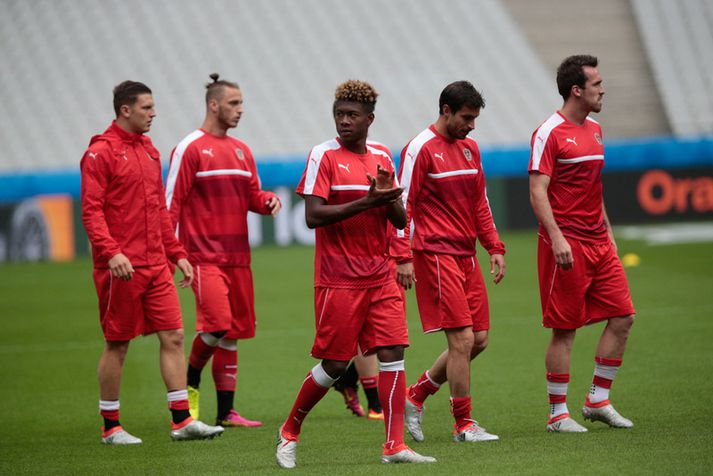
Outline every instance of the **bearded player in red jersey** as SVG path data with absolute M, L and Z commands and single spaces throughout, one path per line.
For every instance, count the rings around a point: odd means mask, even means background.
M 274 193 L 261 190 L 256 165 L 250 150 L 244 142 L 227 135 L 228 130 L 237 126 L 244 110 L 241 90 L 236 83 L 220 80 L 218 74 L 212 74 L 213 81 L 206 86 L 206 114 L 202 127 L 190 134 L 179 143 L 172 153 L 166 189 L 166 200 L 174 225 L 178 227 L 178 237 L 189 253 L 189 260 L 195 267 L 195 279 L 192 287 L 196 297 L 197 331 L 190 353 L 188 371 L 188 388 L 191 414 L 197 419 L 199 412 L 199 388 L 202 371 L 212 356 L 212 373 L 217 394 L 217 423 L 225 427 L 258 427 L 263 423 L 244 417 L 234 409 L 234 396 L 237 384 L 237 340 L 254 338 L 256 322 L 247 220 L 248 211 L 275 216 L 281 208 L 280 201 Z
M 181 287 L 189 286 L 193 278 L 193 270 L 185 251 L 172 232 L 171 221 L 164 202 L 159 154 L 147 135 L 156 114 L 151 90 L 143 83 L 126 80 L 114 88 L 114 106 L 116 118 L 104 133 L 93 137 L 81 161 L 81 188 L 82 220 L 91 245 L 94 264 L 94 281 L 99 299 L 100 319 L 106 343 L 97 369 L 100 391 L 99 409 L 104 420 L 102 442 L 111 445 L 138 445 L 143 441 L 124 430 L 119 422 L 120 404 L 119 399 L 122 369 L 131 340 L 139 335 L 157 334 L 160 344 L 160 367 L 172 416 L 171 439 L 178 440 L 211 438 L 222 433 L 224 428 L 208 426 L 190 416 L 183 350 L 183 328 L 178 297 L 167 260 L 171 260 L 185 275 Z
M 392 245 L 392 252 L 397 262 L 397 280 L 407 290 L 415 282 L 417 301 L 424 333 L 444 331 L 448 347 L 407 391 L 406 412 L 407 429 L 416 441 L 424 441 L 421 423 L 425 399 L 448 380 L 452 413 L 455 420 L 453 439 L 458 442 L 498 441 L 498 436 L 489 433 L 471 418 L 470 363 L 488 344 L 489 310 L 485 284 L 475 253 L 476 238 L 490 255 L 490 271 L 497 285 L 505 275 L 505 248 L 497 233 L 485 190 L 485 181 L 477 143 L 468 137 L 485 103 L 481 95 L 468 81 L 457 81 L 446 86 L 439 97 L 439 116 L 436 122 L 414 138 L 403 150 L 400 175 L 408 217 L 414 226 L 413 241 L 409 244 L 409 227 L 397 233 Z
M 368 130 L 373 121 L 377 93 L 370 84 L 351 80 L 336 87 L 333 115 L 339 137 L 315 146 L 309 155 L 305 171 L 296 191 L 305 198 L 306 224 L 316 230 L 315 267 L 315 310 L 316 334 L 311 355 L 322 360 L 308 374 L 302 384 L 291 412 L 278 431 L 276 458 L 279 466 L 290 469 L 296 467 L 296 447 L 304 419 L 346 369 L 358 346 L 366 354 L 376 353 L 379 361 L 378 392 L 383 410 L 386 436 L 381 459 L 383 463 L 428 463 L 436 460 L 418 454 L 405 445 L 403 427 L 405 391 L 404 348 L 409 343 L 402 295 L 393 277 L 387 255 L 389 222 L 398 228 L 406 226 L 406 214 L 399 200 L 402 190 L 395 181 L 392 158 L 384 148 L 367 141 Z
M 557 70 L 557 85 L 565 105 L 535 130 L 531 140 L 530 179 L 530 200 L 539 223 L 538 270 L 544 327 L 552 329 L 552 338 L 546 353 L 546 365 L 550 412 L 547 430 L 553 432 L 584 432 L 588 430 L 570 417 L 566 402 L 571 350 L 577 329 L 585 325 L 607 321 L 596 350 L 593 382 L 581 413 L 585 420 L 600 421 L 617 428 L 632 428 L 634 423 L 618 414 L 609 401 L 609 390 L 620 366 L 635 314 L 626 277 L 619 259 L 612 229 L 603 203 L 601 173 L 604 163 L 603 133 L 600 125 L 588 115 L 601 110 L 604 91 L 597 58 L 585 55 L 566 57 Z

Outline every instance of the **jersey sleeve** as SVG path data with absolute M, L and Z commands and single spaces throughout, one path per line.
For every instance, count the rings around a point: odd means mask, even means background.
M 107 156 L 110 152 L 96 148 L 85 151 L 80 163 L 81 177 L 81 191 L 82 221 L 90 242 L 94 250 L 96 259 L 100 261 L 107 261 L 117 254 L 122 252 L 120 245 L 110 234 L 104 211 L 107 189 L 111 174 Z
M 253 212 L 265 215 L 270 214 L 272 210 L 268 205 L 269 200 L 274 197 L 277 198 L 276 194 L 269 191 L 265 191 L 261 189 L 261 183 L 254 158 L 249 148 L 245 148 L 245 157 L 251 172 L 249 199 L 249 210 Z
M 547 133 L 542 128 L 538 128 L 533 134 L 531 141 L 531 152 L 528 170 L 530 173 L 535 172 L 541 173 L 549 176 L 553 176 L 556 162 L 557 150 L 556 139 L 553 133 Z
M 484 173 L 478 175 L 477 183 L 478 191 L 475 207 L 476 215 L 476 230 L 478 239 L 483 247 L 487 250 L 490 255 L 497 254 L 505 254 L 505 245 L 500 240 L 494 221 L 487 194 L 486 181 Z M 483 170 L 479 151 L 476 146 L 475 153 L 480 163 L 480 170 Z
M 320 152 L 317 148 L 313 148 L 309 155 L 305 170 L 295 192 L 301 196 L 312 195 L 321 197 L 328 201 L 330 195 L 332 176 L 328 152 Z
M 404 190 L 402 196 L 402 200 L 406 211 L 407 221 L 405 228 L 402 230 L 394 229 L 394 234 L 390 242 L 390 254 L 399 264 L 412 260 L 412 255 L 410 241 L 413 223 L 412 219 L 416 200 L 421 189 L 425 177 L 427 173 L 429 156 L 423 147 L 416 153 L 413 149 L 410 143 L 402 152 L 402 156 L 398 179 L 399 184 Z

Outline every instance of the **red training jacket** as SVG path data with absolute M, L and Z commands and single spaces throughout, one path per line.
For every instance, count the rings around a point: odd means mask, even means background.
M 103 134 L 92 137 L 88 148 L 81 160 L 81 188 L 82 220 L 91 244 L 95 268 L 107 268 L 109 259 L 119 253 L 126 255 L 133 267 L 166 264 L 167 258 L 174 263 L 188 255 L 173 233 L 171 219 L 165 204 L 159 154 L 149 137 L 128 132 L 119 127 L 114 120 Z

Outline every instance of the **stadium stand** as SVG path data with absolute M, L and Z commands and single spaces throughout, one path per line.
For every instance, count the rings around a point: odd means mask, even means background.
M 112 117 L 111 88 L 125 78 L 144 81 L 153 88 L 158 114 L 151 136 L 166 158 L 175 142 L 195 127 L 203 113 L 202 87 L 212 71 L 239 82 L 245 94 L 246 110 L 239 132 L 261 161 L 285 158 L 302 159 L 310 147 L 334 133 L 329 114 L 334 86 L 350 76 L 370 81 L 381 94 L 372 136 L 397 150 L 436 116 L 438 94 L 446 83 L 466 77 L 483 90 L 487 105 L 474 137 L 488 145 L 527 143 L 533 127 L 559 105 L 550 74 L 499 0 L 433 2 L 429 0 L 365 0 L 358 2 L 334 2 L 322 0 L 216 0 L 204 2 L 185 0 L 78 2 L 72 0 L 4 1 L 0 25 L 2 76 L 0 130 L 1 151 L 0 173 L 75 169 L 90 136 L 103 130 Z
M 631 0 L 646 49 L 673 132 L 680 137 L 685 137 L 705 135 L 713 136 L 713 3 L 709 0 L 683 0 L 679 1 L 659 0 Z

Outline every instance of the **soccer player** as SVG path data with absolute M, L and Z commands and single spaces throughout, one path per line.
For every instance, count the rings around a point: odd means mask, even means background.
M 424 441 L 421 422 L 425 400 L 448 380 L 452 413 L 455 420 L 453 436 L 455 442 L 472 442 L 498 440 L 498 436 L 486 432 L 471 416 L 470 363 L 488 344 L 489 310 L 485 285 L 475 253 L 476 237 L 490 255 L 490 270 L 496 284 L 503 280 L 505 269 L 505 248 L 497 233 L 486 194 L 485 181 L 477 142 L 468 137 L 485 103 L 481 95 L 468 81 L 458 81 L 447 85 L 440 95 L 438 120 L 413 139 L 403 150 L 399 178 L 404 189 L 403 199 L 409 220 L 414 226 L 413 241 L 409 249 L 409 227 L 396 233 L 391 252 L 397 258 L 397 280 L 406 290 L 415 283 L 417 300 L 422 326 L 425 333 L 444 331 L 448 347 L 407 391 L 406 412 L 407 429 L 416 441 Z
M 189 253 L 189 259 L 196 268 L 196 277 L 192 287 L 196 298 L 197 332 L 192 344 L 187 372 L 190 412 L 196 419 L 199 414 L 199 389 L 202 371 L 212 356 L 212 373 L 217 394 L 217 412 L 216 423 L 226 427 L 259 427 L 263 423 L 243 417 L 234 408 L 234 396 L 237 384 L 237 340 L 254 338 L 256 325 L 247 220 L 248 211 L 276 216 L 282 206 L 274 193 L 261 190 L 257 169 L 251 151 L 245 143 L 228 135 L 226 131 L 237 126 L 243 113 L 243 96 L 237 83 L 219 79 L 219 74 L 211 74 L 212 82 L 206 85 L 206 114 L 202 127 L 186 136 L 172 152 L 166 191 L 166 200 L 174 226 L 178 226 L 178 237 Z
M 571 350 L 577 329 L 596 322 L 607 321 L 596 350 L 593 382 L 582 411 L 585 420 L 601 421 L 613 427 L 630 428 L 634 424 L 617 412 L 609 402 L 609 390 L 620 366 L 635 314 L 626 277 L 618 256 L 612 229 L 603 203 L 601 173 L 604 163 L 603 133 L 599 123 L 589 117 L 590 113 L 601 111 L 604 89 L 596 57 L 587 55 L 566 57 L 557 70 L 557 87 L 564 100 L 563 106 L 536 129 L 532 136 L 529 168 L 531 205 L 539 222 L 538 273 L 544 327 L 552 329 L 552 336 L 545 358 L 550 409 L 547 431 L 556 432 L 583 432 L 588 430 L 571 418 L 566 402 Z
M 378 384 L 386 432 L 381 461 L 385 463 L 409 462 L 418 463 L 435 462 L 434 458 L 422 456 L 406 446 L 403 437 L 403 421 L 405 386 L 404 348 L 408 343 L 406 320 L 399 289 L 392 275 L 386 255 L 388 222 L 401 229 L 406 223 L 405 211 L 399 200 L 402 190 L 395 181 L 393 161 L 386 149 L 367 141 L 368 130 L 373 121 L 377 93 L 367 82 L 350 80 L 336 87 L 333 115 L 338 137 L 314 147 L 309 155 L 305 171 L 296 191 L 305 199 L 306 225 L 316 229 L 315 272 L 315 310 L 316 334 L 311 355 L 321 361 L 307 374 L 288 417 L 278 430 L 276 457 L 278 465 L 284 468 L 294 468 L 296 464 L 296 448 L 302 425 L 309 412 L 324 396 L 332 385 L 342 374 L 359 347 L 367 354 L 376 353 L 379 361 Z
M 141 440 L 124 430 L 119 421 L 119 397 L 122 368 L 130 342 L 135 336 L 157 333 L 160 344 L 160 366 L 172 417 L 171 438 L 175 440 L 211 438 L 224 432 L 221 426 L 209 426 L 191 417 L 188 410 L 188 395 L 186 387 L 182 323 L 178 297 L 169 268 L 168 259 L 183 272 L 182 288 L 192 284 L 193 271 L 184 249 L 173 234 L 169 215 L 164 202 L 159 154 L 146 134 L 156 115 L 151 91 L 144 83 L 124 81 L 113 89 L 116 118 L 104 133 L 93 137 L 81 161 L 81 188 L 82 220 L 91 244 L 94 263 L 93 276 L 99 300 L 100 320 L 106 344 L 97 369 L 100 391 L 99 409 L 104 421 L 101 442 L 112 445 L 141 444 Z

